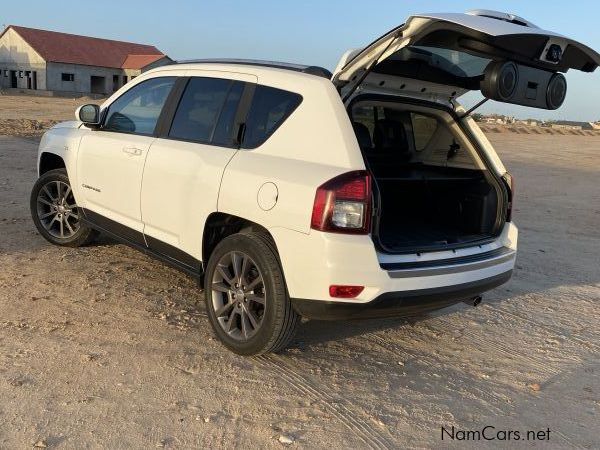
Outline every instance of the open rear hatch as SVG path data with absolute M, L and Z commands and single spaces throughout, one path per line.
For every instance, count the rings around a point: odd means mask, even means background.
M 454 99 L 470 90 L 480 90 L 486 98 L 545 109 L 557 109 L 566 96 L 566 81 L 562 73 L 572 69 L 592 73 L 600 63 L 600 55 L 583 44 L 555 33 L 543 30 L 526 20 L 509 14 L 478 10 L 465 14 L 424 14 L 410 17 L 406 23 L 392 30 L 363 49 L 346 53 L 338 65 L 332 79 L 346 103 L 366 165 L 373 176 L 376 201 L 373 237 L 379 248 L 386 253 L 418 253 L 480 245 L 496 238 L 509 218 L 511 197 L 510 176 L 493 171 L 456 112 Z
M 447 101 L 469 90 L 481 90 L 486 97 L 501 101 L 554 110 L 561 105 L 566 93 L 566 82 L 560 72 L 567 72 L 569 68 L 592 73 L 600 63 L 600 55 L 585 45 L 559 34 L 539 28 L 530 22 L 514 15 L 484 10 L 477 10 L 466 13 L 423 14 L 412 16 L 402 25 L 390 31 L 360 51 L 347 52 L 341 59 L 331 79 L 347 101 L 358 86 L 365 88 L 375 86 L 438 97 Z

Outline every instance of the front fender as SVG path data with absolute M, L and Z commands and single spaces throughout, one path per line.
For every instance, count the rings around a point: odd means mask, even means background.
M 37 169 L 38 177 L 40 174 L 40 166 L 41 158 L 44 153 L 50 153 L 59 157 L 63 160 L 76 199 L 83 198 L 80 191 L 76 168 L 77 155 L 82 136 L 90 130 L 82 126 L 82 123 L 74 122 L 64 122 L 56 125 L 50 129 L 43 135 L 38 148 Z

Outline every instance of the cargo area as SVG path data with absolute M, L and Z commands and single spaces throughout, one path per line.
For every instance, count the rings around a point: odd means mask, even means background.
M 375 199 L 377 210 L 372 237 L 383 251 L 391 253 L 409 253 L 441 250 L 474 245 L 493 238 L 499 230 L 499 216 L 502 210 L 500 191 L 480 159 L 464 146 L 464 139 L 438 117 L 405 110 L 406 106 L 377 102 L 361 102 L 352 109 L 353 126 L 368 169 L 373 174 Z
M 424 166 L 418 168 L 404 169 L 401 176 L 376 178 L 380 193 L 381 215 L 378 230 L 379 239 L 383 247 L 392 251 L 424 250 L 428 248 L 474 242 L 490 237 L 494 228 L 497 206 L 497 196 L 480 171 L 464 169 L 441 168 Z

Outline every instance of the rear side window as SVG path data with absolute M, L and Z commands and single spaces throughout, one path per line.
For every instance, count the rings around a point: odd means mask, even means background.
M 264 143 L 298 106 L 301 102 L 302 98 L 299 94 L 271 87 L 258 85 L 256 88 L 246 122 L 246 127 L 242 147 L 247 149 L 256 148 Z
M 176 111 L 169 134 L 173 138 L 198 142 L 228 145 L 232 144 L 233 121 L 244 83 L 226 79 L 193 77 L 189 81 Z
M 103 128 L 104 130 L 137 134 L 146 135 L 152 135 L 163 107 L 175 81 L 175 77 L 157 77 L 143 82 L 130 89 L 122 95 L 110 105 L 107 113 Z

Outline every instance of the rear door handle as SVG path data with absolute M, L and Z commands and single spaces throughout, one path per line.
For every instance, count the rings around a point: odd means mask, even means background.
M 142 150 L 138 148 L 134 147 L 125 147 L 121 150 L 123 150 L 123 152 L 133 155 L 140 155 L 142 154 Z

